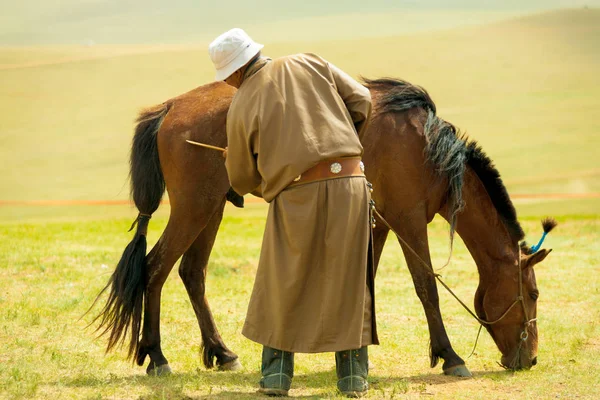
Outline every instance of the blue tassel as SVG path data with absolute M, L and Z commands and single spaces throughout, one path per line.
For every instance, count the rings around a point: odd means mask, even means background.
M 531 247 L 531 252 L 534 253 L 538 251 L 543 243 L 548 233 L 549 232 L 544 232 L 541 238 L 537 244 L 536 245 Z

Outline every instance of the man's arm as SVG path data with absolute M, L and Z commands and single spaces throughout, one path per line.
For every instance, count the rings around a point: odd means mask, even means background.
M 349 111 L 359 137 L 360 139 L 367 128 L 372 108 L 371 96 L 369 90 L 333 64 L 329 63 L 329 68 L 331 71 L 338 91 L 346 106 Z
M 258 171 L 256 157 L 251 147 L 251 135 L 247 134 L 243 121 L 233 117 L 228 116 L 227 125 L 227 130 L 228 144 L 225 163 L 230 183 L 234 190 L 240 195 L 244 195 L 253 191 L 256 187 L 260 185 L 262 179 Z

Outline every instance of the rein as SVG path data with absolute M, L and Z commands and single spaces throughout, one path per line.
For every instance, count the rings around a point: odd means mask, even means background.
M 519 247 L 517 248 L 518 256 L 518 281 L 519 287 L 518 296 L 502 315 L 498 319 L 491 321 L 487 321 L 477 316 L 452 290 L 441 278 L 441 275 L 435 272 L 432 266 L 424 261 L 419 255 L 393 228 L 376 209 L 373 202 L 371 206 L 372 210 L 388 229 L 390 229 L 418 260 L 422 266 L 424 266 L 428 273 L 432 274 L 435 279 L 453 296 L 468 313 L 480 323 L 480 327 L 472 354 L 474 353 L 481 328 L 485 325 L 493 325 L 505 318 L 515 305 L 521 303 L 525 319 L 523 329 L 520 335 L 520 340 L 515 359 L 518 359 L 522 345 L 528 338 L 528 328 L 533 322 L 537 321 L 537 318 L 529 319 L 523 296 L 523 288 L 521 264 L 521 252 Z

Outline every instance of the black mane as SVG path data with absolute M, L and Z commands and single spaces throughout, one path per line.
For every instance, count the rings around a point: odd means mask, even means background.
M 364 85 L 371 90 L 379 93 L 379 97 L 377 103 L 377 113 L 401 112 L 412 108 L 419 107 L 436 113 L 436 106 L 426 90 L 419 86 L 414 85 L 406 81 L 392 78 L 382 78 L 373 80 L 365 78 L 362 78 Z
M 474 171 L 482 182 L 492 201 L 495 207 L 513 239 L 519 241 L 523 239 L 525 235 L 520 223 L 518 222 L 515 208 L 503 183 L 499 172 L 494 165 L 492 160 L 487 156 L 479 144 L 475 141 L 469 141 L 465 143 L 466 145 L 466 151 L 467 163 Z
M 524 233 L 517 219 L 516 211 L 512 202 L 496 168 L 491 160 L 476 142 L 468 139 L 463 135 L 451 124 L 436 116 L 436 106 L 427 91 L 423 88 L 402 80 L 391 78 L 385 78 L 372 80 L 363 78 L 364 85 L 373 92 L 377 92 L 374 114 L 393 113 L 403 112 L 418 107 L 428 111 L 427 119 L 424 125 L 424 129 L 428 142 L 425 152 L 427 160 L 432 163 L 440 175 L 446 177 L 449 181 L 448 198 L 450 214 L 451 235 L 453 234 L 456 222 L 456 217 L 463 207 L 462 190 L 465 167 L 466 164 L 475 172 L 483 184 L 511 237 L 517 242 L 524 238 Z

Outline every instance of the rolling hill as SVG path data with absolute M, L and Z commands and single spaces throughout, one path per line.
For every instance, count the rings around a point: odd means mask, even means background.
M 600 106 L 600 83 L 596 75 L 600 68 L 600 9 L 573 9 L 547 12 L 479 26 L 462 27 L 435 32 L 346 40 L 303 41 L 272 43 L 259 35 L 256 39 L 266 43 L 265 53 L 272 56 L 304 51 L 316 52 L 356 76 L 396 76 L 421 85 L 429 90 L 437 104 L 441 116 L 457 125 L 482 144 L 499 168 L 511 193 L 600 193 L 600 169 L 595 158 L 600 141 L 600 122 L 593 118 Z M 63 46 L 28 48 L 0 48 L 0 106 L 3 111 L 0 126 L 0 156 L 3 166 L 0 182 L 0 200 L 91 199 L 126 199 L 128 194 L 127 160 L 134 119 L 139 108 L 157 103 L 212 80 L 213 71 L 204 44 L 195 46 Z M 530 212 L 594 213 L 600 201 L 595 199 L 538 204 L 519 204 L 520 209 Z
M 457 0 L 450 2 L 443 0 L 371 0 L 367 2 L 358 0 L 300 1 L 258 0 L 253 1 L 231 0 L 226 3 L 192 0 L 178 0 L 167 2 L 159 0 L 57 0 L 51 1 L 22 0 L 5 3 L 0 18 L 0 45 L 79 45 L 91 43 L 106 44 L 129 44 L 192 43 L 209 40 L 224 31 L 234 26 L 246 28 L 273 41 L 285 42 L 291 40 L 318 40 L 327 37 L 336 39 L 388 35 L 453 27 L 476 21 L 483 23 L 511 15 L 564 7 L 600 6 L 600 0 L 530 0 L 526 2 L 515 0 Z

